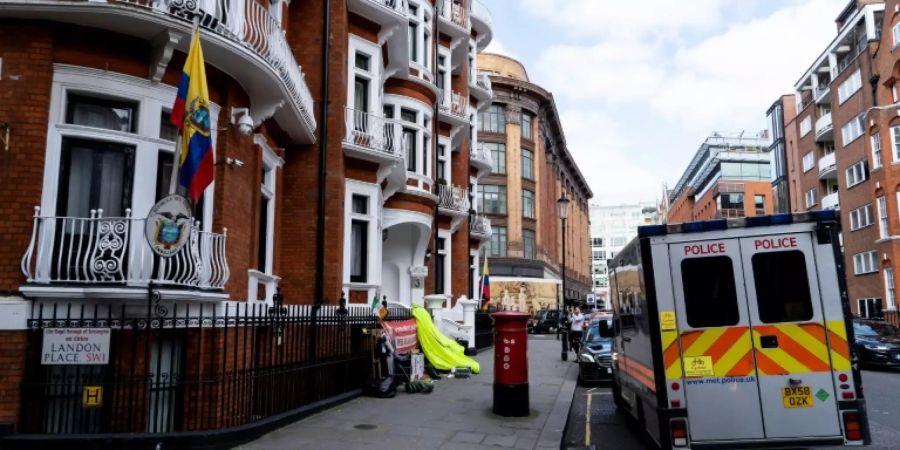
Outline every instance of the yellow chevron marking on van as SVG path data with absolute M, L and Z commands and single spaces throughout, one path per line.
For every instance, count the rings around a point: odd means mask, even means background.
M 700 337 L 695 340 L 689 348 L 683 350 L 683 356 L 703 356 L 708 349 L 716 342 L 721 335 L 727 331 L 727 328 L 714 328 L 705 330 Z
M 785 369 L 788 373 L 799 373 L 808 372 L 808 368 L 798 361 L 788 353 L 780 348 L 763 348 L 760 341 L 760 333 L 754 333 L 754 343 L 758 353 L 762 353 L 766 357 L 778 364 L 781 368 Z M 758 365 L 757 367 L 761 374 L 769 374 Z
M 735 366 L 750 350 L 752 345 L 749 335 L 749 329 L 740 338 L 735 340 L 729 349 L 719 360 L 715 362 L 714 367 L 715 375 L 719 377 L 725 377 Z
M 833 320 L 827 322 L 828 338 L 831 349 L 832 366 L 835 371 L 848 371 L 852 368 L 849 354 L 849 347 L 847 341 L 846 325 L 843 320 Z
M 828 355 L 828 349 L 826 345 L 815 337 L 810 335 L 808 332 L 796 324 L 782 324 L 777 326 L 782 332 L 786 334 L 808 350 L 812 354 L 827 364 L 829 362 Z

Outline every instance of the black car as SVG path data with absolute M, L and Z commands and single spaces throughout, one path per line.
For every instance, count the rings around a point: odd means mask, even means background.
M 894 337 L 884 336 L 870 326 L 859 322 L 853 322 L 855 339 L 854 346 L 860 359 L 860 363 L 864 365 L 900 368 L 900 339 Z
M 611 338 L 605 337 L 601 337 L 599 327 L 600 320 L 610 320 L 608 319 L 594 319 L 585 330 L 582 340 L 581 350 L 578 356 L 579 370 L 578 380 L 580 384 L 611 380 L 612 376 L 612 342 Z
M 560 311 L 555 309 L 550 310 L 546 309 L 536 312 L 531 320 L 528 324 L 528 333 L 535 334 L 552 333 L 556 333 L 560 324 L 559 317 Z M 566 313 L 562 311 L 563 323 L 566 323 L 567 317 Z

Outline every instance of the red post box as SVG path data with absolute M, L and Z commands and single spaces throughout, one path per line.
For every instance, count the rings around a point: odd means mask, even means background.
M 524 313 L 504 311 L 492 314 L 494 322 L 494 376 L 493 399 L 493 412 L 498 415 L 512 417 L 529 416 L 529 398 L 527 348 L 527 323 L 531 316 Z

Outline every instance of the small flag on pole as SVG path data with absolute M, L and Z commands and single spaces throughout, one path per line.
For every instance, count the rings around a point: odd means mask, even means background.
M 191 200 L 196 204 L 206 188 L 214 181 L 214 159 L 210 125 L 209 97 L 199 31 L 199 27 L 194 30 L 189 52 L 183 70 L 171 116 L 171 121 L 181 132 L 180 148 L 177 159 L 179 184 L 185 187 Z
M 376 292 L 372 299 L 371 303 L 371 307 L 373 311 L 373 312 L 377 312 L 380 306 L 379 298 L 377 293 Z
M 490 301 L 490 291 L 489 274 L 488 259 L 486 255 L 485 257 L 480 283 L 481 299 L 481 308 L 485 309 Z

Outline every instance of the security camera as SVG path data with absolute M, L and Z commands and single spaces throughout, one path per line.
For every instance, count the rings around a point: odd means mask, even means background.
M 253 133 L 254 125 L 253 120 L 249 113 L 249 108 L 232 108 L 231 117 L 231 123 L 236 125 L 238 133 L 243 136 L 248 136 Z
M 253 131 L 253 120 L 248 114 L 244 114 L 238 119 L 237 126 L 239 134 L 243 136 L 249 136 Z
M 238 167 L 243 167 L 245 163 L 241 160 L 228 157 L 230 158 L 226 158 L 226 163 L 233 166 Z

